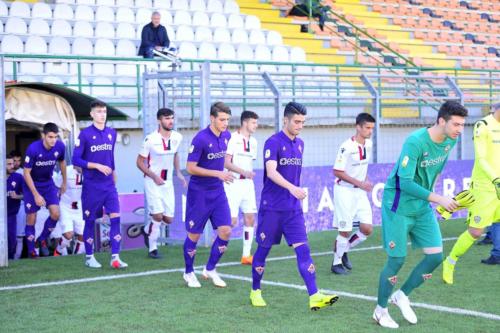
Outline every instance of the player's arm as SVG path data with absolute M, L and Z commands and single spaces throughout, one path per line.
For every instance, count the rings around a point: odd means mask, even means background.
M 187 187 L 187 182 L 183 174 L 182 173 L 180 166 L 180 158 L 177 152 L 176 152 L 174 156 L 174 168 L 176 171 L 176 175 L 183 185 L 183 187 Z
M 474 141 L 475 159 L 481 168 L 485 173 L 490 181 L 492 181 L 500 176 L 496 174 L 492 166 L 488 163 L 487 159 L 488 145 L 488 134 L 486 126 L 483 121 L 479 121 L 475 124 L 474 131 Z
M 204 143 L 197 137 L 195 137 L 192 142 L 188 155 L 186 169 L 189 174 L 192 175 L 204 177 L 214 177 L 219 179 L 227 183 L 232 182 L 234 179 L 233 175 L 230 172 L 208 169 L 198 166 L 198 161 L 200 160 L 203 153 L 203 149 Z
M 241 175 L 247 179 L 253 179 L 254 175 L 256 174 L 252 171 L 247 171 L 235 165 L 232 161 L 232 159 L 233 155 L 227 154 L 225 156 L 225 160 L 224 167 L 228 170 L 237 173 Z
M 365 181 L 359 181 L 359 180 L 348 175 L 344 170 L 340 170 L 334 169 L 333 171 L 335 176 L 343 181 L 353 185 L 366 191 L 370 191 L 373 189 L 373 185 L 368 181 L 368 178 L 365 179 Z
M 77 140 L 73 153 L 72 161 L 73 165 L 77 166 L 83 169 L 95 169 L 107 176 L 111 175 L 113 171 L 110 167 L 98 163 L 86 161 L 83 157 L 83 153 L 85 148 L 86 142 L 83 136 L 81 134 Z
M 10 196 L 12 199 L 21 200 L 23 199 L 22 187 L 22 183 L 23 181 L 24 183 L 24 179 L 23 178 L 22 182 L 19 182 L 16 185 L 15 189 L 10 194 Z
M 66 192 L 67 186 L 67 168 L 66 163 L 64 159 L 63 159 L 59 161 L 59 165 L 61 172 L 62 181 L 60 187 L 59 193 L 62 195 Z

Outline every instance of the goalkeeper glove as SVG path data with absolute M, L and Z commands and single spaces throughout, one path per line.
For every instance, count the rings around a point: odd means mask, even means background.
M 500 177 L 495 178 L 492 182 L 495 187 L 497 197 L 500 201 Z
M 437 211 L 443 218 L 445 220 L 449 219 L 452 215 L 454 211 L 455 212 L 462 209 L 470 207 L 475 201 L 475 200 L 472 194 L 468 189 L 457 194 L 453 199 L 458 202 L 459 206 L 454 210 L 451 212 L 447 210 L 442 206 L 438 206 L 436 209 Z M 500 178 L 499 181 L 500 183 Z

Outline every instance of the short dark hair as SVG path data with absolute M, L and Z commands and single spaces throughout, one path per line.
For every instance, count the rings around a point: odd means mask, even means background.
M 306 107 L 302 104 L 295 102 L 290 102 L 285 106 L 284 111 L 284 117 L 290 118 L 294 115 L 306 115 L 307 111 Z
M 157 117 L 158 121 L 161 117 L 165 117 L 172 116 L 174 115 L 174 111 L 168 108 L 160 108 L 157 112 Z
M 44 125 L 42 130 L 43 134 L 47 134 L 52 132 L 53 133 L 59 133 L 59 129 L 58 127 L 55 123 L 49 122 Z
M 455 101 L 449 100 L 444 103 L 441 106 L 438 113 L 437 120 L 438 122 L 439 118 L 443 118 L 446 121 L 450 120 L 452 116 L 467 117 L 468 115 L 468 110 L 462 105 L 459 102 Z
M 366 123 L 375 123 L 376 121 L 374 117 L 368 113 L 361 113 L 357 115 L 356 120 L 356 125 L 362 126 Z
M 240 119 L 240 123 L 243 124 L 244 121 L 248 119 L 259 119 L 259 116 L 255 112 L 247 110 L 246 110 L 242 112 Z
M 18 150 L 11 150 L 9 154 L 7 155 L 10 156 L 11 158 L 18 157 L 22 157 L 22 155 L 20 151 Z
M 217 117 L 220 112 L 225 113 L 229 115 L 231 115 L 231 110 L 229 106 L 228 106 L 224 103 L 220 101 L 212 104 L 210 110 L 210 116 Z
M 103 102 L 99 100 L 93 100 L 90 104 L 90 108 L 92 109 L 98 107 L 107 107 L 107 105 Z
M 9 159 L 13 159 L 13 156 L 9 154 L 5 156 L 7 157 L 5 158 L 6 160 Z

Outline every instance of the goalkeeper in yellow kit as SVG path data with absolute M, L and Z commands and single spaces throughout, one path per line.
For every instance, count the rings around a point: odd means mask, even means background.
M 468 230 L 461 234 L 452 249 L 449 255 L 443 262 L 443 281 L 448 284 L 453 284 L 453 276 L 455 265 L 459 258 L 464 255 L 477 239 L 481 236 L 485 229 L 493 223 L 500 223 L 500 103 L 493 106 L 493 113 L 476 122 L 474 129 L 474 140 L 475 160 L 471 180 L 471 192 L 474 197 L 475 201 L 469 208 L 468 219 Z M 490 264 L 500 264 L 500 253 L 495 254 L 499 249 L 497 248 L 499 240 L 498 241 L 492 252 L 492 256 L 483 262 Z

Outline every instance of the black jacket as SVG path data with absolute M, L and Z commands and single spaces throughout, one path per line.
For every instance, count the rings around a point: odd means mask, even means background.
M 155 30 L 151 22 L 143 27 L 141 37 L 141 43 L 138 54 L 144 56 L 148 48 L 158 46 L 156 45 L 162 46 L 168 48 L 170 43 L 165 27 L 160 24 L 157 29 L 158 29 L 158 43 L 155 42 L 156 38 L 155 34 Z

